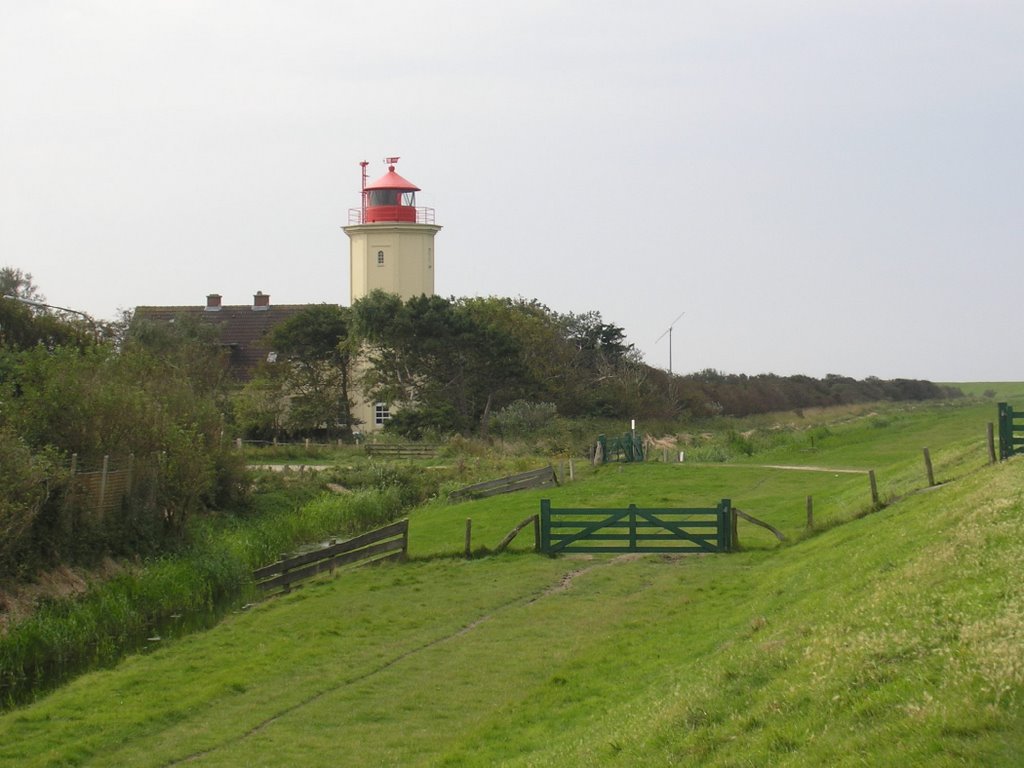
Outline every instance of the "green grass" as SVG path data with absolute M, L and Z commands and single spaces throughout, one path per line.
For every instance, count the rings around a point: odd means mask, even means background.
M 246 765 L 572 766 L 579 765 L 809 766 L 828 765 L 1015 765 L 1024 748 L 1024 544 L 1024 459 L 987 468 L 983 426 L 995 417 L 993 404 L 882 411 L 828 427 L 831 433 L 805 454 L 798 434 L 745 464 L 576 466 L 577 481 L 558 488 L 457 505 L 434 502 L 411 515 L 411 563 L 344 573 L 234 615 L 216 628 L 79 679 L 34 704 L 0 716 L 0 765 L 223 766 Z M 528 529 L 512 554 L 470 560 L 440 556 L 462 552 L 465 517 L 471 517 L 478 546 L 493 547 L 513 525 L 536 510 L 542 495 L 563 506 L 712 504 L 722 497 L 784 529 L 796 543 L 782 547 L 767 533 L 741 523 L 742 552 L 731 555 L 674 557 L 543 557 L 530 554 Z M 894 503 L 863 516 L 870 499 L 864 475 L 762 469 L 767 463 L 875 468 Z M 929 446 L 946 484 L 927 493 L 918 453 Z M 813 494 L 823 529 L 801 539 L 807 494 Z
M 368 489 L 342 495 L 324 493 L 313 483 L 296 484 L 275 476 L 264 494 L 259 494 L 249 517 L 216 516 L 192 521 L 189 546 L 182 552 L 150 560 L 142 566 L 131 566 L 109 581 L 95 583 L 83 597 L 45 602 L 29 617 L 0 634 L 0 704 L 6 706 L 26 700 L 86 670 L 111 665 L 127 653 L 151 648 L 164 637 L 176 637 L 214 624 L 224 614 L 253 596 L 252 570 L 276 559 L 280 553 L 334 536 L 350 536 L 395 520 L 403 509 L 398 488 Z

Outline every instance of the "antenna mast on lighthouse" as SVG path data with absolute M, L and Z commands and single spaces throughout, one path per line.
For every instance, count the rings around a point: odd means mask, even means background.
M 367 175 L 367 169 L 369 162 L 364 160 L 360 162 L 360 164 L 362 171 L 361 194 L 361 214 L 359 223 L 365 223 L 367 201 L 367 196 L 366 189 L 368 176 Z

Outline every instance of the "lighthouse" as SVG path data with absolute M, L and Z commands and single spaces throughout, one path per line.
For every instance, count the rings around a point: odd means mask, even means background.
M 441 227 L 434 223 L 434 209 L 416 206 L 416 194 L 421 189 L 396 172 L 397 157 L 385 158 L 388 167 L 387 174 L 372 182 L 367 182 L 367 162 L 362 162 L 361 207 L 349 210 L 349 225 L 343 228 L 350 241 L 350 304 L 377 289 L 397 295 L 404 300 L 421 295 L 433 296 L 434 292 L 434 238 Z
M 395 171 L 399 157 L 385 158 L 388 173 L 373 182 L 367 182 L 367 161 L 362 162 L 361 206 L 349 210 L 349 224 L 343 228 L 350 241 L 350 305 L 377 289 L 394 294 L 405 300 L 422 295 L 434 296 L 434 238 L 441 227 L 434 223 L 434 208 L 416 206 L 416 194 L 421 189 Z M 372 432 L 382 428 L 391 419 L 391 404 L 384 402 L 356 403 L 352 411 L 354 416 L 365 429 Z

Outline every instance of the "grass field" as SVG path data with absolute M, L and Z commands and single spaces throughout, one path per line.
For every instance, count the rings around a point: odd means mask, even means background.
M 556 488 L 455 505 L 436 500 L 411 515 L 411 562 L 337 575 L 240 612 L 213 629 L 81 678 L 35 703 L 0 716 L 0 766 L 322 765 L 385 766 L 766 765 L 1018 765 L 1024 752 L 1024 459 L 988 467 L 984 425 L 996 416 L 992 401 L 854 411 L 814 433 L 805 425 L 760 425 L 748 439 L 764 441 L 759 451 L 727 463 L 576 466 L 576 481 Z M 741 552 L 732 555 L 545 557 L 532 554 L 528 529 L 503 556 L 461 559 L 465 518 L 472 517 L 475 545 L 492 548 L 520 520 L 536 511 L 542 495 L 558 506 L 712 505 L 722 498 L 784 530 L 791 542 L 782 546 L 766 531 L 740 522 Z M 876 470 L 886 507 L 872 513 L 866 474 L 769 468 L 763 465 Z M 926 492 L 921 451 L 930 447 L 940 486 Z M 819 531 L 804 531 L 806 495 L 813 495 Z M 1024 400 L 1023 388 L 993 386 L 1003 398 Z

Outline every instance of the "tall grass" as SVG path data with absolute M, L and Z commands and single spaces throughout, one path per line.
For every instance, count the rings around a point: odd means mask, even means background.
M 43 603 L 31 617 L 11 627 L 0 639 L 0 708 L 22 703 L 83 671 L 113 664 L 126 653 L 158 647 L 165 640 L 214 623 L 227 612 L 236 609 L 252 596 L 252 570 L 301 545 L 354 534 L 387 523 L 400 515 L 403 507 L 398 488 L 361 490 L 347 495 L 320 494 L 294 507 L 284 505 L 256 512 L 249 517 L 209 517 L 193 521 L 190 546 L 179 554 L 160 557 L 128 570 L 109 581 L 95 586 L 80 598 Z

